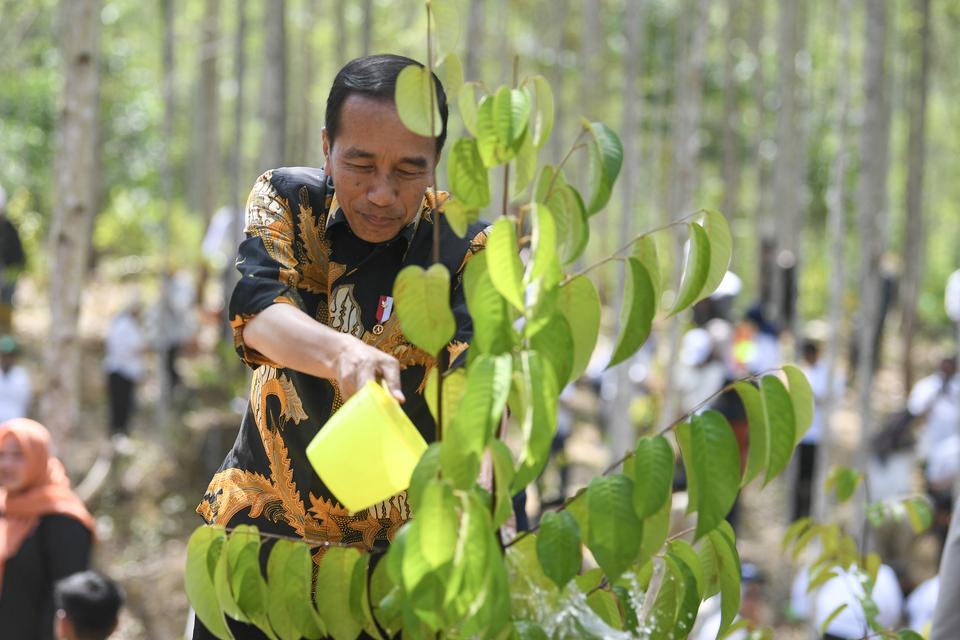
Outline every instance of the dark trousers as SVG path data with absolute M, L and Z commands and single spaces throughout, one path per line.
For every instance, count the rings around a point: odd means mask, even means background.
M 111 372 L 108 377 L 108 390 L 110 413 L 110 426 L 112 434 L 120 433 L 124 434 L 128 433 L 129 422 L 134 406 L 134 397 L 135 381 L 117 372 Z
M 793 520 L 809 516 L 811 511 L 817 447 L 815 443 L 800 443 L 797 447 L 796 453 L 797 457 L 797 476 L 794 489 Z

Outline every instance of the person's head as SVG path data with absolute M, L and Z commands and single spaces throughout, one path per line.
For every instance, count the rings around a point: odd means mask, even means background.
M 73 574 L 57 582 L 54 591 L 54 599 L 57 612 L 56 626 L 58 638 L 62 640 L 104 640 L 110 636 L 116 628 L 118 621 L 118 614 L 124 600 L 123 592 L 114 581 L 94 571 L 85 571 Z
M 952 354 L 951 356 L 942 358 L 939 365 L 939 370 L 942 376 L 946 379 L 952 378 L 956 373 L 956 358 Z
M 436 76 L 437 98 L 442 125 L 442 133 L 436 139 L 417 135 L 406 128 L 399 118 L 394 99 L 397 77 L 404 67 L 421 64 L 409 58 L 385 54 L 358 58 L 345 65 L 336 76 L 327 100 L 325 128 L 322 133 L 326 175 L 333 180 L 338 202 L 353 232 L 364 241 L 380 243 L 392 239 L 415 218 L 420 209 L 426 189 L 432 186 L 433 174 L 445 139 L 448 109 L 445 92 Z
M 803 341 L 801 349 L 802 356 L 806 362 L 812 365 L 818 361 L 820 349 L 818 344 L 815 340 L 807 339 Z
M 6 489 L 9 494 L 16 494 L 44 481 L 47 476 L 47 468 L 50 457 L 50 435 L 46 428 L 35 421 L 25 418 L 15 418 L 0 424 L 0 487 Z
M 18 354 L 19 348 L 15 340 L 10 336 L 5 335 L 0 338 L 0 371 L 8 372 L 15 363 Z

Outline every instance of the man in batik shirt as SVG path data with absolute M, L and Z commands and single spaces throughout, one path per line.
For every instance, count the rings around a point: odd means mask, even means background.
M 242 275 L 229 305 L 237 352 L 254 370 L 250 399 L 236 443 L 213 478 L 197 510 L 209 524 L 232 526 L 250 522 L 266 532 L 372 547 L 388 540 L 411 514 L 404 493 L 356 515 L 337 503 L 312 469 L 304 453 L 307 445 L 342 402 L 370 380 L 382 378 L 427 441 L 433 441 L 435 426 L 422 395 L 423 382 L 435 359 L 407 342 L 392 311 L 392 284 L 405 265 L 430 265 L 434 225 L 440 225 L 440 259 L 454 277 L 450 301 L 457 321 L 457 334 L 442 357 L 451 362 L 463 353 L 473 332 L 462 289 L 462 272 L 468 260 L 485 245 L 484 224 L 474 224 L 461 239 L 432 208 L 446 195 L 432 192 L 433 173 L 446 135 L 447 106 L 445 94 L 437 81 L 443 133 L 435 139 L 413 134 L 400 122 L 393 99 L 397 74 L 413 60 L 383 54 L 351 61 L 338 73 L 328 98 L 323 143 L 325 168 L 286 168 L 269 171 L 258 179 L 246 204 L 246 238 L 240 246 L 237 266 Z

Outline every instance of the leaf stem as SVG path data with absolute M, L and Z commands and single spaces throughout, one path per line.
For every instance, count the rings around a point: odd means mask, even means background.
M 569 150 L 557 166 L 549 184 L 543 200 L 548 201 L 554 190 L 557 179 L 565 165 L 576 150 L 580 148 L 585 148 L 586 144 L 581 144 L 580 141 L 586 132 L 585 128 L 580 133 Z

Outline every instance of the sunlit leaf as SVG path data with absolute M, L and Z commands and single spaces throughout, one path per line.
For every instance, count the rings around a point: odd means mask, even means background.
M 554 314 L 541 330 L 534 335 L 530 340 L 531 347 L 541 353 L 549 362 L 553 368 L 558 385 L 562 389 L 570 380 L 570 376 L 573 364 L 574 344 L 571 328 L 565 317 L 561 314 Z
M 396 310 L 404 335 L 414 344 L 430 354 L 439 354 L 453 337 L 456 329 L 456 321 L 450 306 L 450 273 L 442 263 L 435 263 L 426 270 L 416 265 L 407 266 L 398 274 L 393 288 Z
M 669 533 L 672 509 L 672 494 L 671 493 L 658 511 L 643 519 L 643 529 L 640 554 L 637 562 L 641 566 L 649 561 L 659 551 L 666 541 Z
M 494 527 L 499 527 L 513 515 L 513 509 L 512 496 L 510 490 L 515 473 L 511 451 L 501 439 L 492 439 L 489 449 L 493 462 L 493 468 L 496 484 L 495 505 L 493 523 Z
M 467 305 L 473 324 L 474 333 L 471 348 L 474 352 L 500 354 L 511 350 L 517 339 L 513 325 L 513 315 L 506 301 L 494 285 L 489 272 L 488 262 L 483 255 L 479 255 L 467 264 L 464 275 L 464 285 L 466 293 Z
M 587 604 L 600 618 L 607 625 L 616 630 L 621 630 L 623 626 L 618 605 L 616 596 L 609 591 L 603 590 L 597 590 L 587 596 Z
M 684 450 L 685 469 L 695 468 L 694 480 L 697 486 L 697 522 L 695 536 L 698 539 L 719 525 L 733 506 L 739 487 L 739 448 L 731 428 L 723 416 L 715 411 L 707 411 L 692 417 L 687 430 L 689 435 L 689 452 Z
M 476 92 L 480 87 L 480 83 L 473 81 L 468 81 L 462 85 L 457 94 L 457 101 L 461 117 L 465 126 L 470 133 L 477 136 L 477 125 L 478 103 Z M 453 95 L 449 91 L 448 94 Z
M 649 336 L 656 309 L 655 292 L 651 277 L 642 263 L 634 258 L 627 258 L 626 263 L 626 279 L 624 296 L 621 307 L 619 336 L 608 367 L 612 367 L 628 359 L 642 346 Z
M 456 369 L 445 372 L 443 380 L 443 422 L 442 431 L 445 431 L 457 409 L 466 387 L 466 371 L 462 369 Z M 427 403 L 434 421 L 438 421 L 437 401 L 438 397 L 437 388 L 439 373 L 436 368 L 432 368 L 427 375 L 423 396 Z
M 697 595 L 702 595 L 706 588 L 706 579 L 704 570 L 698 553 L 690 543 L 682 539 L 677 539 L 670 542 L 668 546 L 669 552 L 684 562 L 691 572 L 695 579 Z
M 192 533 L 187 548 L 187 560 L 185 574 L 185 588 L 188 599 L 198 618 L 211 633 L 221 640 L 233 639 L 219 604 L 213 581 L 215 569 L 226 540 L 224 530 L 205 526 L 201 526 Z
M 670 572 L 675 575 L 680 592 L 677 601 L 677 608 L 675 616 L 674 631 L 677 637 L 687 637 L 694 625 L 701 600 L 697 588 L 696 579 L 691 568 L 683 560 L 672 553 L 668 552 L 665 556 L 665 561 Z
M 611 580 L 615 580 L 633 563 L 639 553 L 642 540 L 642 523 L 636 515 L 633 505 L 633 482 L 621 473 L 608 476 L 594 478 L 589 484 L 586 495 L 590 524 L 586 541 L 597 562 Z
M 654 289 L 654 298 L 655 306 L 659 306 L 662 290 L 662 277 L 656 241 L 652 235 L 646 235 L 641 238 L 634 245 L 632 252 L 632 257 L 640 261 L 646 269 Z
M 527 79 L 525 86 L 533 106 L 531 110 L 529 129 L 532 135 L 532 141 L 535 147 L 539 148 L 543 146 L 552 131 L 554 122 L 554 102 L 553 93 L 549 83 L 543 76 L 536 75 Z
M 606 205 L 612 192 L 613 187 L 621 168 L 623 157 L 623 147 L 617 135 L 603 123 L 583 121 L 584 127 L 590 132 L 591 140 L 589 146 L 589 166 L 590 182 L 592 186 L 591 195 L 586 208 L 587 214 L 592 216 Z
M 669 315 L 673 315 L 687 308 L 698 300 L 698 296 L 709 273 L 711 249 L 708 237 L 702 226 L 696 223 L 689 223 L 688 227 L 690 234 L 680 288 L 674 305 Z
M 734 387 L 744 407 L 748 423 L 748 449 L 747 460 L 740 486 L 746 486 L 751 480 L 759 475 L 767 465 L 769 458 L 769 426 L 760 392 L 754 385 L 748 382 L 743 381 L 735 383 Z
M 783 368 L 789 387 L 789 392 L 794 412 L 795 426 L 795 445 L 799 443 L 809 428 L 813 420 L 814 412 L 814 395 L 809 382 L 801 370 L 795 366 L 787 364 Z
M 447 172 L 451 192 L 457 201 L 461 202 L 466 208 L 481 209 L 490 205 L 490 190 L 487 170 L 484 166 L 478 150 L 476 140 L 472 138 L 463 138 L 456 141 L 452 148 L 448 159 Z
M 488 237 L 485 251 L 490 278 L 497 290 L 513 307 L 522 312 L 524 308 L 524 302 L 522 282 L 523 268 L 518 252 L 516 234 L 513 221 L 506 217 L 500 217 L 494 225 Z
M 831 470 L 826 479 L 825 484 L 825 490 L 834 492 L 839 503 L 847 502 L 853 495 L 857 488 L 863 480 L 863 474 L 857 470 L 846 466 L 835 466 Z
M 713 545 L 714 555 L 718 563 L 715 571 L 719 575 L 721 599 L 721 624 L 718 637 L 729 627 L 740 610 L 741 592 L 740 560 L 734 540 L 731 539 L 729 530 L 725 532 L 729 525 L 724 523 L 718 529 L 708 533 L 703 542 Z
M 536 176 L 538 155 L 537 149 L 533 144 L 528 130 L 517 145 L 517 151 L 509 181 L 511 200 L 515 201 L 521 199 L 527 188 Z
M 412 473 L 409 487 L 407 491 L 407 499 L 414 512 L 418 511 L 421 503 L 421 498 L 426 487 L 434 482 L 441 468 L 440 455 L 441 442 L 434 442 L 429 445 Z
M 540 522 L 539 534 L 537 540 L 537 554 L 544 572 L 561 590 L 579 571 L 582 560 L 581 554 L 579 528 L 573 516 L 563 511 L 545 513 Z
M 435 68 L 435 73 L 440 81 L 445 93 L 448 97 L 457 96 L 464 81 L 464 73 L 461 61 L 457 55 L 452 52 L 448 52 L 438 63 Z
M 933 513 L 929 501 L 923 497 L 913 497 L 902 501 L 906 510 L 908 520 L 914 533 L 919 534 L 929 529 L 933 522 Z
M 520 422 L 522 439 L 521 444 L 521 453 L 512 487 L 515 493 L 537 478 L 544 467 L 549 457 L 551 444 L 556 432 L 557 399 L 559 392 L 553 369 L 537 351 L 525 350 L 519 356 L 518 361 L 520 376 L 514 380 L 521 385 L 520 393 L 525 396 L 524 409 Z
M 439 111 L 435 85 L 431 73 L 424 67 L 412 64 L 401 70 L 397 77 L 396 84 L 395 99 L 398 115 L 402 123 L 415 134 L 426 137 L 438 137 L 442 131 L 442 121 Z
M 785 469 L 793 453 L 795 442 L 794 409 L 790 396 L 782 382 L 776 376 L 768 375 L 762 378 L 760 382 L 760 389 L 766 420 L 769 425 L 768 435 L 769 457 L 764 484 L 766 484 Z
M 732 237 L 729 225 L 724 215 L 718 211 L 705 210 L 702 225 L 709 239 L 710 249 L 710 259 L 708 273 L 697 299 L 706 298 L 716 290 L 728 270 L 732 254 Z
M 528 95 L 524 92 L 504 85 L 500 87 L 494 96 L 493 113 L 494 123 L 498 139 L 504 146 L 517 150 L 527 126 L 530 112 L 530 101 Z
M 338 547 L 329 547 L 318 566 L 316 583 L 317 595 L 317 607 L 327 626 L 328 633 L 336 640 L 352 640 L 359 635 L 362 625 L 356 620 L 351 608 L 351 592 L 354 579 L 354 569 L 361 555 L 357 549 Z
M 302 636 L 310 638 L 320 638 L 324 636 L 324 630 L 319 626 L 317 616 L 312 604 L 312 577 L 313 563 L 309 548 L 305 544 L 286 540 L 276 540 L 269 556 L 267 565 L 268 581 L 268 616 L 272 627 L 280 638 L 298 638 Z M 345 614 L 336 613 L 333 617 L 327 617 L 322 611 L 323 621 L 328 630 L 340 623 L 339 616 L 352 620 L 347 606 Z M 345 585 L 345 603 L 349 593 L 349 579 Z
M 446 202 L 442 205 L 441 212 L 455 234 L 459 237 L 463 238 L 467 232 L 469 224 L 476 222 L 479 218 L 479 210 L 477 209 L 468 207 L 458 200 L 453 199 Z
M 599 333 L 601 304 L 597 291 L 592 281 L 585 276 L 578 276 L 560 288 L 560 297 L 557 302 L 558 308 L 567 320 L 573 336 L 574 349 L 571 379 L 576 379 L 585 371 L 594 350 Z

